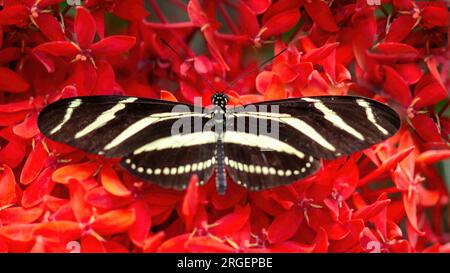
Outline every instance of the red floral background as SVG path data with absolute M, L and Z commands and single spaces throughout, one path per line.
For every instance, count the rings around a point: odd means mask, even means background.
M 0 252 L 329 252 L 450 252 L 449 193 L 450 124 L 449 111 L 449 54 L 447 42 L 449 15 L 446 1 L 378 0 L 339 1 L 305 0 L 240 0 L 192 1 L 94 0 L 0 0 Z M 252 193 L 230 182 L 226 196 L 218 196 L 213 182 L 197 188 L 194 177 L 185 192 L 164 189 L 138 180 L 119 168 L 116 160 L 107 160 L 46 139 L 39 131 L 36 124 L 38 113 L 48 104 L 62 98 L 83 95 L 116 94 L 188 102 L 200 95 L 208 103 L 213 92 L 201 78 L 206 78 L 218 89 L 284 48 L 288 49 L 270 64 L 241 79 L 227 91 L 233 104 L 239 104 L 301 96 L 358 94 L 391 104 L 402 117 L 402 128 L 394 137 L 369 149 L 336 160 L 323 162 L 321 170 L 311 177 L 287 186 Z M 188 61 L 184 64 L 159 38 L 167 40 Z

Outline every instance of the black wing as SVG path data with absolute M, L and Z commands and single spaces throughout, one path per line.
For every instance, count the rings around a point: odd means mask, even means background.
M 118 157 L 126 155 L 143 144 L 163 137 L 171 135 L 174 123 L 183 119 L 190 119 L 191 124 L 207 122 L 208 118 L 199 111 L 195 112 L 192 105 L 142 98 L 119 96 L 90 96 L 63 99 L 49 105 L 39 114 L 38 125 L 42 133 L 47 137 L 56 141 L 65 143 L 85 151 L 110 157 Z
M 317 97 L 300 98 L 263 102 L 254 105 L 258 111 L 248 110 L 250 105 L 245 105 L 242 109 L 236 108 L 232 115 L 235 120 L 242 118 L 247 119 L 244 123 L 248 124 L 252 122 L 266 120 L 272 127 L 274 123 L 279 134 L 278 139 L 315 158 L 331 159 L 365 149 L 394 135 L 400 127 L 400 119 L 397 113 L 388 106 L 376 101 L 367 98 L 350 96 L 321 96 Z
M 214 144 L 212 143 L 197 145 L 189 145 L 173 148 L 168 147 L 163 149 L 146 151 L 139 154 L 131 153 L 123 158 L 120 165 L 135 176 L 147 181 L 152 181 L 165 188 L 170 188 L 180 190 L 186 189 L 192 175 L 195 174 L 198 176 L 200 186 L 208 182 L 214 171 L 215 162 L 214 153 Z
M 320 160 L 308 155 L 301 157 L 293 153 L 287 153 L 286 151 L 266 150 L 259 147 L 232 143 L 224 143 L 225 155 L 225 164 L 228 173 L 233 180 L 240 185 L 245 187 L 250 190 L 263 190 L 291 183 L 301 179 L 314 173 L 320 168 Z M 229 132 L 224 133 L 229 135 Z

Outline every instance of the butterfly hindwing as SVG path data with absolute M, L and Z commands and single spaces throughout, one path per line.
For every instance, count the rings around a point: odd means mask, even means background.
M 166 188 L 172 188 L 181 190 L 186 188 L 191 176 L 195 173 L 198 177 L 200 185 L 208 182 L 213 173 L 215 164 L 214 149 L 214 133 L 210 131 L 205 133 L 199 132 L 192 134 L 170 136 L 146 143 L 122 159 L 121 165 L 132 174 L 144 180 L 154 182 Z
M 224 144 L 225 154 L 225 163 L 227 172 L 234 181 L 240 185 L 245 187 L 250 190 L 262 190 L 292 183 L 310 175 L 317 171 L 320 167 L 320 160 L 306 154 L 302 159 L 293 154 L 272 150 L 263 150 L 254 146 L 242 145 L 230 143 Z

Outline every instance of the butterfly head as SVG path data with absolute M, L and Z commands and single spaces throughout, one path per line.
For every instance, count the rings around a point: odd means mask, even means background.
M 212 96 L 211 101 L 213 105 L 218 106 L 225 111 L 228 103 L 229 98 L 228 95 L 221 93 L 217 93 Z

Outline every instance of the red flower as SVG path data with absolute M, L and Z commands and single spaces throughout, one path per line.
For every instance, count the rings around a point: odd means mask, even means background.
M 450 22 L 445 1 L 382 1 L 381 5 L 371 5 L 366 1 L 188 1 L 148 2 L 141 0 L 87 0 L 82 7 L 60 5 L 60 0 L 5 1 L 0 1 L 0 252 L 259 252 L 450 252 L 449 231 L 445 224 L 449 201 L 448 180 L 441 171 L 448 168 L 450 132 L 447 29 Z M 258 192 L 248 191 L 229 179 L 225 196 L 217 195 L 213 178 L 205 186 L 197 186 L 198 177 L 192 177 L 186 192 L 166 189 L 137 179 L 119 167 L 119 160 L 88 154 L 69 146 L 46 139 L 39 131 L 36 118 L 44 106 L 59 99 L 81 95 L 116 94 L 189 102 L 200 96 L 206 107 L 214 91 L 204 78 L 219 91 L 264 60 L 284 50 L 273 62 L 240 79 L 226 90 L 232 106 L 269 100 L 322 95 L 362 95 L 390 104 L 402 117 L 402 127 L 399 133 L 386 141 L 360 152 L 330 161 L 323 160 L 319 171 L 306 179 L 284 186 Z M 186 60 L 181 60 L 161 42 L 160 38 L 167 40 Z M 165 14 L 171 8 L 179 11 Z
M 112 57 L 123 53 L 130 49 L 135 43 L 135 37 L 122 35 L 115 35 L 102 39 L 93 44 L 96 32 L 96 22 L 87 9 L 78 6 L 74 23 L 74 33 L 76 38 L 76 42 L 63 41 L 59 41 L 44 43 L 39 45 L 32 50 L 34 54 L 45 66 L 50 73 L 55 70 L 54 60 L 48 58 L 48 54 L 55 57 L 63 57 L 68 58 L 71 62 L 76 63 L 75 73 L 73 76 L 75 84 L 78 83 L 80 94 L 91 91 L 94 86 L 97 76 L 99 76 L 95 70 L 97 67 L 96 59 L 103 58 Z M 85 91 L 83 87 L 88 88 Z
M 31 24 L 38 28 L 47 39 L 54 41 L 59 41 L 64 40 L 64 31 L 60 23 L 55 17 L 56 13 L 51 7 L 64 1 L 60 0 L 32 0 L 20 1 L 6 0 L 4 4 L 4 9 L 0 11 L 0 25 L 14 25 L 22 27 L 27 27 Z

